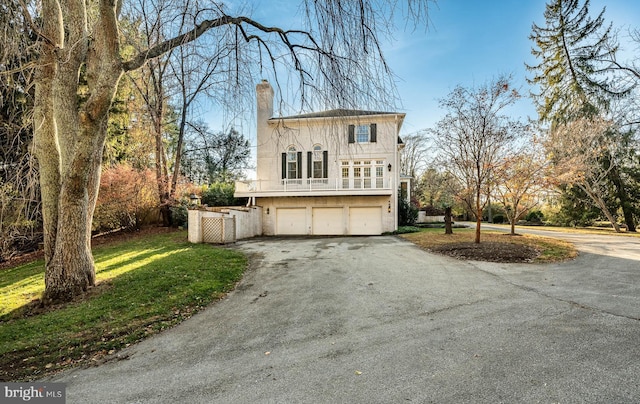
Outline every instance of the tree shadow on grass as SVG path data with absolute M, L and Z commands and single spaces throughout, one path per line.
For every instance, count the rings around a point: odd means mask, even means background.
M 246 260 L 240 252 L 226 249 L 215 249 L 207 245 L 193 245 L 179 244 L 171 247 L 154 249 L 129 260 L 128 264 L 145 261 L 143 264 L 100 283 L 73 301 L 59 306 L 43 307 L 35 301 L 14 310 L 0 319 L 0 381 L 32 379 L 76 365 L 97 363 L 120 349 L 181 322 L 231 290 L 240 278 L 246 266 Z

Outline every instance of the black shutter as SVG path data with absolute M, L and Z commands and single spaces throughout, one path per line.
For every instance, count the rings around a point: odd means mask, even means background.
M 348 128 L 348 143 L 355 143 L 355 126 L 353 125 L 349 125 Z
M 373 143 L 377 142 L 377 125 L 376 123 L 372 123 L 371 125 L 370 123 L 370 142 Z
M 297 156 L 298 174 L 298 179 L 301 179 L 302 177 L 302 152 L 297 152 Z
M 322 174 L 323 178 L 328 178 L 328 151 L 324 150 L 326 151 L 323 151 L 323 172 Z
M 312 177 L 313 172 L 312 171 L 313 157 L 313 153 L 311 152 L 307 152 L 307 178 L 312 178 L 313 176 Z
M 282 179 L 286 179 L 287 177 L 287 155 L 286 153 L 282 153 L 282 170 L 281 177 Z

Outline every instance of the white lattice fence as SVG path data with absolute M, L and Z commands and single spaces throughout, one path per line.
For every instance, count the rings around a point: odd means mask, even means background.
M 235 242 L 236 238 L 235 223 L 235 218 L 231 217 L 202 217 L 202 241 L 206 243 L 220 243 L 218 244 Z

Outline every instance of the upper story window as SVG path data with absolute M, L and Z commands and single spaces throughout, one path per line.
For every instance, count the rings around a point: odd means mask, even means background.
M 341 163 L 341 170 L 342 188 L 361 189 L 375 188 L 380 189 L 385 188 L 385 181 L 384 160 L 356 160 L 352 161 L 344 160 Z
M 356 141 L 358 143 L 368 143 L 370 139 L 370 127 L 367 125 L 357 125 L 355 129 Z
M 377 125 L 374 123 L 366 125 L 348 125 L 348 143 L 377 143 Z
M 328 176 L 328 152 L 322 148 L 322 146 L 318 144 L 315 144 L 312 151 L 308 152 L 307 158 L 308 160 L 307 162 L 308 172 L 307 174 L 308 178 L 319 179 L 326 179 Z
M 286 153 L 282 153 L 282 179 L 298 179 L 302 178 L 302 152 L 297 151 L 295 146 L 291 146 L 287 149 Z
M 322 147 L 319 145 L 315 145 L 313 151 L 313 165 L 312 170 L 313 178 L 323 178 L 323 164 Z

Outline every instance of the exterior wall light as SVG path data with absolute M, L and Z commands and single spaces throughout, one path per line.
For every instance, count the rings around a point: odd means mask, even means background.
M 388 209 L 388 213 L 391 213 L 391 204 L 389 200 Z
M 387 167 L 389 172 L 391 172 L 392 168 L 392 165 L 389 163 Z

